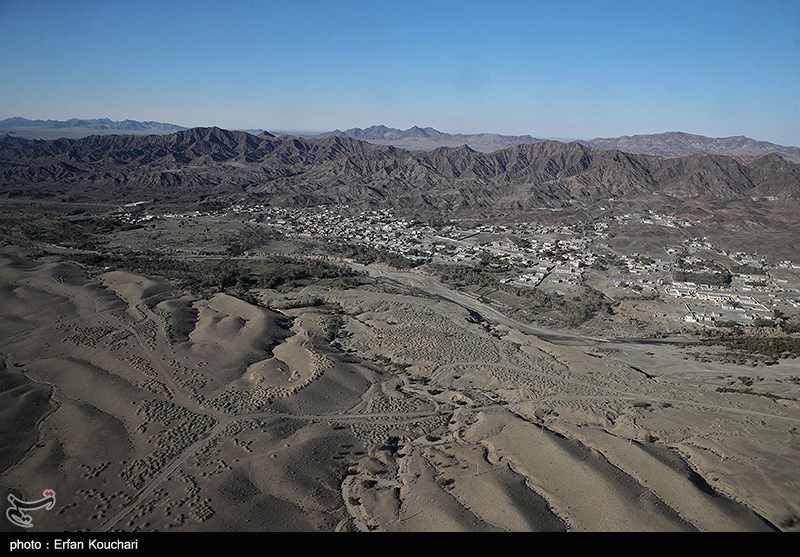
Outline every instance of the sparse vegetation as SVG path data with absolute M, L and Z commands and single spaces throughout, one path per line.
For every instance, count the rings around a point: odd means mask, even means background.
M 728 350 L 737 351 L 749 354 L 757 354 L 771 358 L 795 358 L 800 356 L 800 337 L 751 337 L 728 339 L 721 342 Z
M 694 356 L 709 361 L 714 360 L 743 365 L 776 365 L 783 359 L 796 358 L 800 355 L 800 337 L 792 336 L 746 336 L 741 334 L 737 336 L 728 335 L 718 338 L 709 338 L 705 340 L 706 346 L 716 346 L 720 349 L 697 354 Z
M 781 325 L 781 329 L 787 334 L 796 334 L 800 333 L 800 320 L 794 320 L 790 321 L 786 320 Z
M 399 269 L 414 268 L 423 262 L 410 259 L 398 254 L 385 250 L 362 244 L 350 243 L 335 243 L 328 246 L 332 253 L 351 259 L 359 263 L 368 264 L 377 262 L 384 263 L 392 267 Z
M 468 286 L 491 287 L 497 288 L 500 285 L 498 273 L 485 266 L 474 266 L 450 264 L 438 264 L 431 266 L 431 270 L 445 283 L 460 287 Z
M 778 324 L 771 320 L 759 316 L 755 318 L 751 321 L 750 325 L 755 328 L 775 328 Z
M 240 256 L 258 247 L 261 247 L 278 238 L 283 236 L 276 231 L 260 226 L 256 226 L 248 225 L 245 229 L 226 235 L 224 242 L 227 246 L 227 251 L 229 256 L 234 257 Z
M 686 258 L 680 257 L 676 259 L 673 277 L 674 281 L 691 282 L 700 285 L 716 286 L 720 287 L 729 286 L 732 281 L 732 273 L 720 265 L 712 261 L 703 260 L 691 263 Z
M 793 398 L 780 396 L 773 393 L 755 391 L 749 387 L 734 388 L 732 387 L 718 387 L 714 390 L 721 393 L 731 393 L 744 394 L 769 398 L 775 400 L 797 400 Z
M 730 272 L 738 274 L 758 275 L 764 272 L 762 268 L 751 265 L 745 264 L 735 264 L 730 266 Z
M 394 436 L 390 436 L 386 441 L 381 447 L 381 450 L 386 450 L 392 455 L 396 455 L 400 449 L 401 441 L 400 437 Z
M 4 222 L 0 231 L 16 238 L 71 248 L 88 250 L 95 249 L 106 243 L 111 235 L 117 232 L 141 228 L 142 225 L 129 223 L 112 216 L 90 216 L 81 214 L 77 216 L 54 216 L 43 218 L 27 214 L 28 218 Z
M 77 262 L 96 268 L 123 270 L 167 279 L 200 295 L 231 290 L 240 298 L 252 288 L 274 289 L 279 287 L 292 288 L 305 285 L 310 281 L 326 279 L 338 279 L 340 287 L 345 288 L 360 285 L 361 275 L 347 267 L 317 260 L 298 260 L 277 256 L 271 261 L 250 262 L 233 259 L 209 260 L 191 260 L 166 257 L 157 254 L 140 253 L 118 256 L 93 254 L 72 256 Z
M 675 281 L 686 282 L 692 282 L 699 285 L 703 285 L 723 287 L 729 286 L 732 281 L 732 275 L 726 271 L 712 272 L 698 272 L 682 270 L 675 270 L 673 277 Z
M 590 320 L 598 315 L 613 315 L 617 303 L 610 300 L 600 291 L 588 286 L 583 287 L 579 295 L 568 298 L 559 294 L 549 293 L 539 289 L 516 287 L 505 283 L 500 289 L 514 294 L 530 302 L 542 310 L 559 312 L 561 319 L 567 326 L 578 326 Z

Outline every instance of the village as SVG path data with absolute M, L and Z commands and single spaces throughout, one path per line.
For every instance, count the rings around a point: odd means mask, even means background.
M 800 264 L 785 260 L 770 264 L 765 257 L 755 254 L 727 251 L 715 246 L 708 237 L 691 238 L 680 244 L 663 245 L 660 253 L 623 252 L 612 245 L 610 229 L 634 224 L 689 229 L 695 222 L 649 211 L 609 216 L 590 223 L 549 225 L 533 222 L 519 222 L 512 224 L 482 224 L 458 220 L 431 219 L 427 221 L 398 217 L 392 209 L 356 211 L 346 205 L 305 208 L 288 208 L 249 203 L 211 211 L 193 211 L 155 215 L 147 212 L 123 212 L 117 217 L 130 224 L 150 223 L 155 219 L 175 219 L 182 222 L 200 218 L 243 218 L 247 223 L 267 227 L 288 238 L 314 239 L 335 245 L 362 246 L 400 257 L 412 268 L 430 264 L 480 266 L 496 274 L 499 283 L 521 288 L 539 288 L 565 295 L 574 294 L 582 285 L 597 288 L 613 299 L 632 299 L 659 304 L 653 316 L 698 327 L 763 324 L 800 310 Z
M 472 224 L 459 221 L 431 222 L 399 218 L 389 209 L 351 214 L 346 206 L 293 209 L 259 206 L 235 206 L 230 210 L 260 215 L 259 221 L 274 227 L 287 236 L 324 238 L 330 241 L 360 243 L 404 257 L 416 263 L 438 263 L 471 265 L 488 264 L 505 275 L 499 282 L 527 288 L 549 287 L 561 292 L 586 284 L 608 284 L 608 288 L 645 299 L 658 299 L 673 306 L 672 318 L 701 326 L 735 323 L 742 324 L 775 319 L 787 310 L 800 308 L 798 281 L 800 265 L 784 260 L 775 266 L 776 275 L 762 256 L 740 252 L 727 252 L 716 247 L 706 238 L 695 238 L 677 246 L 664 246 L 662 257 L 636 253 L 615 253 L 607 241 L 610 218 L 587 227 L 570 224 L 551 226 L 528 222 L 509 225 Z M 628 214 L 612 217 L 617 224 L 636 223 L 675 228 L 691 226 L 693 222 L 651 212 L 644 214 Z M 731 272 L 716 263 L 706 268 L 709 253 L 727 259 L 738 272 Z

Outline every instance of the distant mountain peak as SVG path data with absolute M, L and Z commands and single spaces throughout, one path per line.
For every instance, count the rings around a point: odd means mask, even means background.
M 117 121 L 107 118 L 84 119 L 74 118 L 66 120 L 32 120 L 21 117 L 13 117 L 0 121 L 0 133 L 12 133 L 18 136 L 33 138 L 45 138 L 66 137 L 77 138 L 91 135 L 130 134 L 138 135 L 151 134 L 159 135 L 173 133 L 187 128 L 173 124 L 150 121 L 138 121 L 129 119 Z
M 449 147 L 454 148 L 463 145 L 467 145 L 474 150 L 484 152 L 492 152 L 521 143 L 530 144 L 542 141 L 529 135 L 521 136 L 508 136 L 484 133 L 476 134 L 451 134 L 440 131 L 432 127 L 425 127 L 414 125 L 405 130 L 389 127 L 383 124 L 379 124 L 365 128 L 351 128 L 344 131 L 337 129 L 331 132 L 321 134 L 320 137 L 331 136 L 348 137 L 382 145 L 389 145 L 406 149 L 429 151 L 439 147 Z
M 694 154 L 715 154 L 757 156 L 775 153 L 793 162 L 800 162 L 800 148 L 780 145 L 764 141 L 760 141 L 741 135 L 715 138 L 678 131 L 673 131 L 654 134 L 643 134 L 617 137 L 613 138 L 597 138 L 583 143 L 588 145 L 605 149 L 615 149 L 631 153 L 656 155 L 666 157 L 684 156 Z

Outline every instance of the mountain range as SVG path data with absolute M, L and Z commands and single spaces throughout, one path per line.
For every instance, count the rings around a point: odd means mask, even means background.
M 165 135 L 128 135 L 92 136 L 81 139 L 32 140 L 10 136 L 0 137 L 0 196 L 78 201 L 136 201 L 148 198 L 160 202 L 227 201 L 249 199 L 276 205 L 307 206 L 322 204 L 345 204 L 365 208 L 391 207 L 414 212 L 453 213 L 475 211 L 510 212 L 542 207 L 593 206 L 610 198 L 632 199 L 656 195 L 669 202 L 732 200 L 772 197 L 792 206 L 800 200 L 800 166 L 774 154 L 748 158 L 701 154 L 670 158 L 599 149 L 575 142 L 544 141 L 518 145 L 486 154 L 465 146 L 414 152 L 343 137 L 309 138 L 229 131 L 218 128 L 194 128 Z
M 632 153 L 657 155 L 671 157 L 700 153 L 754 156 L 776 153 L 791 161 L 800 163 L 800 148 L 780 145 L 764 141 L 759 141 L 743 136 L 736 136 L 720 138 L 714 138 L 680 132 L 667 132 L 658 134 L 625 136 L 614 138 L 597 138 L 584 143 L 591 146 L 606 149 L 614 149 Z
M 800 148 L 759 141 L 742 136 L 715 138 L 681 132 L 668 132 L 657 134 L 638 135 L 575 141 L 587 146 L 605 149 L 613 149 L 631 153 L 673 157 L 699 153 L 752 156 L 776 153 L 791 161 L 800 163 Z M 381 145 L 390 145 L 411 150 L 432 150 L 439 147 L 456 147 L 464 145 L 481 152 L 492 152 L 519 144 L 531 144 L 546 141 L 529 135 L 513 136 L 487 133 L 473 134 L 449 134 L 429 127 L 421 128 L 417 126 L 404 130 L 379 125 L 366 128 L 352 128 L 344 131 L 336 130 L 319 135 L 319 137 L 333 136 L 354 138 Z
M 421 128 L 417 126 L 404 130 L 378 125 L 365 128 L 352 128 L 344 131 L 336 130 L 319 135 L 319 137 L 335 136 L 357 139 L 381 145 L 390 145 L 411 150 L 432 150 L 439 147 L 457 147 L 466 145 L 475 150 L 485 152 L 490 152 L 520 144 L 530 144 L 545 141 L 528 135 L 510 136 L 490 133 L 470 134 L 451 134 L 439 131 L 430 127 Z
M 79 138 L 91 135 L 128 134 L 167 134 L 186 129 L 186 128 L 173 124 L 150 121 L 144 121 L 128 120 L 116 121 L 106 118 L 92 119 L 46 120 L 31 120 L 20 117 L 13 117 L 0 121 L 0 134 L 6 134 L 30 138 L 60 138 L 64 137 Z
M 800 148 L 759 141 L 743 136 L 715 138 L 681 132 L 636 135 L 575 141 L 586 146 L 624 151 L 630 153 L 674 157 L 700 153 L 749 156 L 757 156 L 775 153 L 793 162 L 800 163 Z M 344 137 L 356 139 L 379 145 L 391 146 L 414 151 L 431 151 L 440 147 L 459 147 L 465 145 L 476 151 L 490 153 L 517 145 L 539 143 L 548 140 L 527 135 L 506 135 L 491 133 L 465 134 L 451 134 L 428 127 L 414 126 L 405 130 L 379 125 L 363 129 L 358 127 L 345 130 L 300 135 L 307 138 Z M 139 135 L 154 134 L 159 135 L 170 134 L 187 128 L 173 124 L 150 121 L 123 120 L 115 121 L 109 119 L 29 120 L 21 116 L 0 120 L 0 135 L 6 134 L 20 137 L 46 139 L 87 137 L 93 135 L 130 134 Z M 257 136 L 263 129 L 244 129 L 249 133 Z

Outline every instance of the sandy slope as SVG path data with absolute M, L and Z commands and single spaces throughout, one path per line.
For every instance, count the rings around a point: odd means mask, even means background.
M 96 276 L 55 258 L 34 260 L 11 248 L 0 260 L 0 438 L 4 447 L 0 487 L 28 497 L 49 486 L 58 492 L 58 509 L 35 516 L 36 529 L 283 530 L 735 530 L 792 529 L 800 511 L 798 405 L 756 396 L 718 392 L 720 370 L 685 364 L 683 353 L 629 344 L 604 353 L 592 346 L 554 345 L 512 326 L 479 319 L 458 304 L 364 289 L 343 291 L 311 287 L 301 293 L 270 293 L 272 308 L 255 306 L 225 293 L 198 300 L 160 280 L 117 271 Z M 798 371 L 783 362 L 759 383 L 797 399 L 800 387 L 786 379 Z M 332 305 L 278 309 L 317 295 Z M 342 309 L 342 329 L 331 328 L 333 306 Z

